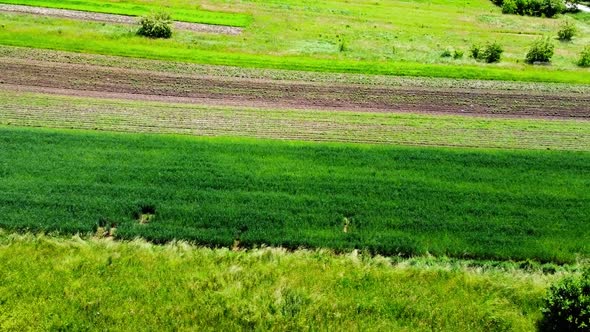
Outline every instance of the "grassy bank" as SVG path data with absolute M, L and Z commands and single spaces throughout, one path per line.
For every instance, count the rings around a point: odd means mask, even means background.
M 97 226 L 117 228 L 116 235 L 122 238 L 141 236 L 154 241 L 184 239 L 210 245 L 231 246 L 238 237 L 241 246 L 265 244 L 295 248 L 300 246 L 333 248 L 337 250 L 364 248 L 383 254 L 432 254 L 465 257 L 509 259 L 534 259 L 542 261 L 569 262 L 589 254 L 587 217 L 590 209 L 588 189 L 590 154 L 578 152 L 525 152 L 387 147 L 162 136 L 5 128 L 0 131 L 3 149 L 0 156 L 0 225 L 11 229 L 58 230 L 65 232 L 94 232 Z
M 181 243 L 157 246 L 138 241 L 121 243 L 104 240 L 23 235 L 19 236 L 0 232 L 0 330 L 146 330 L 195 329 L 218 330 L 333 330 L 460 331 L 533 331 L 540 316 L 541 299 L 547 286 L 556 277 L 512 270 L 472 269 L 449 263 L 435 263 L 418 260 L 396 262 L 382 258 L 371 258 L 355 255 L 336 256 L 326 251 L 298 251 L 291 253 L 274 249 L 261 249 L 245 252 L 197 248 Z

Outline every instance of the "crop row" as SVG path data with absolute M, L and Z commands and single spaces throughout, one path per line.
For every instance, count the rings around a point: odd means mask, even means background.
M 109 131 L 142 132 L 180 134 L 207 136 L 239 136 L 297 140 L 376 143 L 384 144 L 458 146 L 469 147 L 577 150 L 590 151 L 590 128 L 587 121 L 527 119 L 506 119 L 459 116 L 444 116 L 407 114 L 363 113 L 291 110 L 265 110 L 245 108 L 206 107 L 187 104 L 171 104 L 71 97 L 11 92 L 3 91 L 0 96 L 4 101 L 0 109 L 0 124 L 22 126 L 87 129 Z

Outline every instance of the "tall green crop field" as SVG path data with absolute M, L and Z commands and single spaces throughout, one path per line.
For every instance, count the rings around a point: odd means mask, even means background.
M 363 249 L 386 255 L 436 254 L 463 257 L 508 259 L 534 259 L 542 261 L 567 262 L 589 255 L 590 173 L 590 154 L 582 152 L 521 151 L 427 148 L 285 142 L 222 138 L 214 139 L 33 129 L 3 128 L 0 132 L 0 227 L 22 230 L 55 230 L 68 233 L 93 232 L 99 228 L 115 228 L 118 238 L 142 237 L 157 242 L 181 239 L 214 246 L 242 246 L 324 247 L 338 250 Z

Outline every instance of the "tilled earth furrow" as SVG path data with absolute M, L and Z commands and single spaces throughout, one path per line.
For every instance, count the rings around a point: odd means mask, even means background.
M 494 91 L 471 89 L 416 89 L 400 87 L 379 87 L 362 85 L 314 83 L 190 75 L 177 75 L 166 73 L 96 66 L 76 65 L 35 61 L 31 62 L 0 58 L 0 82 L 6 86 L 13 85 L 68 90 L 68 94 L 84 96 L 91 92 L 100 92 L 126 94 L 132 99 L 147 99 L 155 97 L 166 97 L 171 101 L 205 103 L 209 102 L 219 105 L 238 105 L 275 108 L 315 109 L 361 111 L 439 113 L 513 117 L 531 117 L 590 118 L 590 96 L 579 95 L 574 101 L 571 96 L 547 93 L 543 94 L 521 93 L 510 91 Z

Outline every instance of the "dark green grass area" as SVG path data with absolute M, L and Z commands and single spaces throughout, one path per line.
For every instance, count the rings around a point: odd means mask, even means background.
M 240 246 L 268 245 L 289 247 L 328 247 L 337 250 L 360 248 L 387 255 L 435 254 L 462 257 L 572 262 L 580 255 L 587 257 L 590 252 L 590 154 L 569 152 L 529 152 L 428 148 L 414 148 L 265 141 L 223 138 L 211 139 L 191 137 L 100 133 L 38 129 L 19 129 L 3 127 L 0 134 L 0 227 L 23 230 L 56 230 L 64 232 L 94 232 L 98 226 L 117 228 L 116 235 L 122 238 L 142 237 L 155 242 L 183 239 L 214 246 L 230 246 L 239 236 Z M 154 218 L 142 218 L 141 213 L 154 213 Z M 149 220 L 148 224 L 140 224 L 139 219 Z M 343 232 L 347 219 L 349 232 Z

